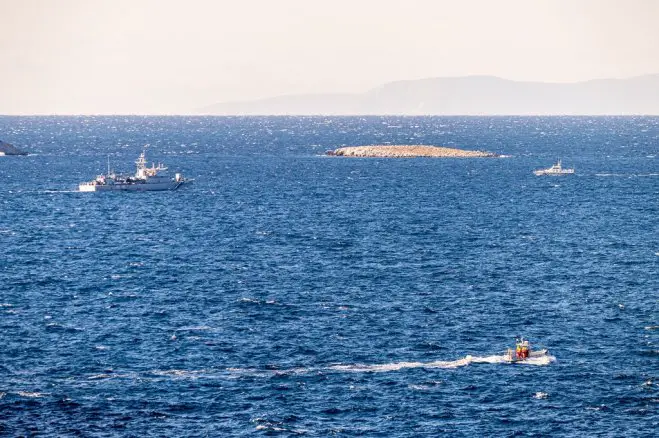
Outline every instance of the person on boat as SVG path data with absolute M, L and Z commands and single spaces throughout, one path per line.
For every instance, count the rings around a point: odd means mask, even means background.
M 523 360 L 529 357 L 529 346 L 528 341 L 526 341 L 522 338 L 517 338 L 516 341 L 516 358 L 519 360 Z

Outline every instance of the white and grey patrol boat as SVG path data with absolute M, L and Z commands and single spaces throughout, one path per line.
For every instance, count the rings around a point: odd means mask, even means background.
M 574 168 L 563 168 L 560 159 L 558 162 L 550 167 L 546 169 L 540 169 L 533 171 L 536 176 L 550 175 L 548 176 L 567 175 L 574 174 Z
M 182 174 L 177 173 L 172 177 L 167 172 L 167 167 L 160 163 L 151 165 L 151 167 L 146 166 L 145 150 L 143 150 L 136 162 L 136 173 L 133 175 L 127 175 L 117 174 L 110 170 L 109 165 L 107 173 L 97 176 L 94 180 L 87 182 L 79 183 L 79 191 L 83 192 L 106 191 L 156 191 L 175 190 L 184 185 L 192 184 L 193 180 L 184 178 Z

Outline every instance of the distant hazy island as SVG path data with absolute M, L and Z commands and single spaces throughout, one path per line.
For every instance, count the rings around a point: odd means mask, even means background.
M 444 147 L 420 145 L 370 145 L 368 146 L 360 146 L 344 147 L 333 150 L 327 151 L 327 155 L 334 156 L 357 157 L 396 158 L 430 157 L 463 158 L 498 157 L 499 155 L 489 152 L 457 149 Z
M 444 78 L 434 78 L 391 82 L 362 93 L 286 95 L 251 101 L 225 102 L 198 109 L 202 114 L 223 115 L 479 115 L 654 115 L 659 114 L 659 74 L 622 79 L 600 79 L 571 83 L 553 83 L 514 81 L 490 76 L 475 76 Z
M 3 141 L 0 141 L 0 156 L 7 155 L 27 155 L 27 152 L 25 152 L 17 148 L 10 144 Z

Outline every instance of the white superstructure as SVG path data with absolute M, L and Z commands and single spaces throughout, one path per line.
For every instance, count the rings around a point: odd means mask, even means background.
M 84 192 L 103 191 L 154 191 L 175 190 L 185 184 L 191 184 L 192 180 L 184 178 L 180 173 L 176 173 L 174 177 L 167 175 L 167 167 L 160 163 L 158 165 L 152 164 L 150 168 L 146 166 L 145 149 L 136 161 L 136 173 L 133 175 L 125 175 L 117 174 L 111 171 L 108 165 L 108 172 L 98 176 L 92 181 L 79 184 L 79 190 Z

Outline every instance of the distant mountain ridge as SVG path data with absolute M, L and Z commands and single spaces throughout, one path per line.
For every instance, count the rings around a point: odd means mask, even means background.
M 601 79 L 572 83 L 552 83 L 513 81 L 491 76 L 472 76 L 398 81 L 389 83 L 364 93 L 346 94 L 314 94 L 288 95 L 249 101 L 219 103 L 200 109 L 200 113 L 218 115 L 659 115 L 659 74 L 622 79 Z

